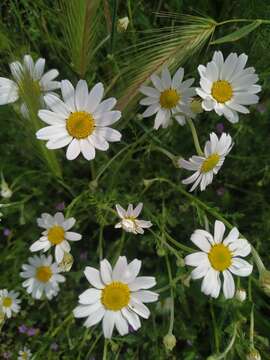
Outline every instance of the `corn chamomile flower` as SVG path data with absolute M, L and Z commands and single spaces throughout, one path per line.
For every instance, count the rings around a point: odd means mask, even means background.
M 223 133 L 219 139 L 215 133 L 210 133 L 210 141 L 206 142 L 204 150 L 204 156 L 193 155 L 188 161 L 181 158 L 178 162 L 179 167 L 181 167 L 190 171 L 194 171 L 194 174 L 182 181 L 183 184 L 189 184 L 193 183 L 193 185 L 189 191 L 193 191 L 200 183 L 200 190 L 204 191 L 208 185 L 212 183 L 214 175 L 218 173 L 224 161 L 226 156 L 230 151 L 233 145 L 231 135 Z
M 81 152 L 83 156 L 86 160 L 91 160 L 95 158 L 95 149 L 106 151 L 109 147 L 109 142 L 118 142 L 121 138 L 121 134 L 116 130 L 109 127 L 121 118 L 121 111 L 112 110 L 116 103 L 116 99 L 112 97 L 102 101 L 104 93 L 104 88 L 102 83 L 96 84 L 89 93 L 86 81 L 81 80 L 77 83 L 76 90 L 68 80 L 63 80 L 61 83 L 62 96 L 64 101 L 53 95 L 45 96 L 45 103 L 52 110 L 40 110 L 38 114 L 41 119 L 50 125 L 39 130 L 36 134 L 37 138 L 41 140 L 48 140 L 46 145 L 48 149 L 58 149 L 67 146 L 66 156 L 68 160 L 75 160 Z
M 129 324 L 134 330 L 138 330 L 141 326 L 139 316 L 146 319 L 150 316 L 150 310 L 142 303 L 149 303 L 157 301 L 159 295 L 154 292 L 146 290 L 156 285 L 155 277 L 138 277 L 141 266 L 141 260 L 135 259 L 128 264 L 125 256 L 120 256 L 117 261 L 113 269 L 110 263 L 105 259 L 100 262 L 100 271 L 90 267 L 86 267 L 84 273 L 88 281 L 93 287 L 83 292 L 79 297 L 79 305 L 73 310 L 75 318 L 80 318 L 87 317 L 84 326 L 89 327 L 94 326 L 102 320 L 103 331 L 105 338 L 111 338 L 115 326 L 121 336 L 129 333 Z
M 22 351 L 21 349 L 19 352 L 18 360 L 30 360 L 32 355 L 31 350 L 26 347 L 24 347 Z
M 121 219 L 121 221 L 115 225 L 115 228 L 121 228 L 127 232 L 130 232 L 134 234 L 143 234 L 144 232 L 144 228 L 150 228 L 152 225 L 151 221 L 140 220 L 138 219 L 137 218 L 141 212 L 143 207 L 143 203 L 139 203 L 133 210 L 133 204 L 129 204 L 127 210 L 125 210 L 118 204 L 116 204 L 116 209 L 118 214 Z
M 22 63 L 18 61 L 13 62 L 10 64 L 10 68 L 14 81 L 7 78 L 0 77 L 0 105 L 8 104 L 13 103 L 20 99 L 20 89 L 24 80 L 29 78 L 33 83 L 33 87 L 41 97 L 41 103 L 44 104 L 43 100 L 43 96 L 50 93 L 54 90 L 60 88 L 60 82 L 56 81 L 55 80 L 59 73 L 56 69 L 49 70 L 48 72 L 44 73 L 45 63 L 45 59 L 39 58 L 35 63 L 30 55 L 25 55 Z M 25 104 L 21 104 L 21 111 L 25 116 L 27 113 L 27 109 Z
M 205 66 L 199 65 L 198 70 L 201 77 L 200 82 L 200 88 L 196 88 L 197 94 L 203 99 L 202 106 L 206 111 L 214 110 L 219 116 L 223 115 L 232 123 L 238 122 L 239 118 L 238 112 L 245 114 L 249 113 L 248 109 L 245 105 L 258 104 L 259 98 L 256 94 L 261 91 L 261 86 L 255 84 L 259 79 L 253 67 L 249 67 L 244 70 L 248 57 L 246 54 L 237 55 L 236 53 L 232 53 L 224 60 L 223 55 L 221 51 L 215 51 L 212 61 Z
M 69 231 L 75 224 L 76 221 L 73 217 L 65 219 L 64 215 L 60 212 L 58 212 L 53 216 L 44 212 L 37 220 L 38 226 L 46 230 L 42 232 L 41 238 L 31 245 L 30 250 L 32 252 L 43 250 L 45 252 L 55 245 L 55 259 L 58 264 L 62 262 L 65 253 L 69 253 L 71 248 L 68 241 L 77 241 L 81 240 L 82 236 L 78 233 Z
M 191 87 L 195 79 L 190 79 L 183 81 L 184 73 L 184 68 L 179 68 L 172 79 L 168 67 L 164 67 L 160 77 L 154 73 L 150 78 L 154 86 L 155 87 L 141 86 L 140 92 L 147 96 L 147 97 L 141 100 L 140 104 L 148 107 L 141 116 L 145 117 L 149 117 L 156 114 L 154 126 L 154 129 L 158 129 L 161 125 L 164 129 L 172 122 L 172 118 L 175 118 L 178 123 L 182 125 L 185 124 L 185 116 L 192 116 L 192 113 L 190 109 L 190 105 L 192 96 L 195 95 L 195 88 Z
M 57 263 L 52 263 L 52 257 L 51 255 L 47 257 L 44 255 L 38 256 L 36 255 L 28 258 L 29 264 L 23 264 L 22 267 L 23 270 L 20 274 L 21 277 L 26 279 L 22 284 L 23 287 L 25 287 L 28 293 L 31 294 L 34 299 L 41 299 L 43 292 L 46 297 L 50 300 L 59 293 L 59 283 L 64 282 L 65 278 L 63 275 L 59 274 L 60 270 Z
M 251 250 L 251 247 L 247 240 L 240 238 L 239 231 L 234 227 L 229 233 L 227 237 L 223 239 L 225 231 L 225 225 L 220 221 L 216 220 L 214 228 L 214 236 L 205 230 L 199 229 L 194 232 L 191 237 L 191 241 L 202 250 L 189 255 L 185 257 L 185 261 L 186 265 L 197 267 L 191 272 L 191 277 L 194 279 L 203 279 L 201 287 L 201 291 L 205 294 L 215 298 L 219 296 L 221 285 L 220 272 L 223 276 L 223 292 L 226 299 L 232 298 L 235 293 L 235 284 L 232 274 L 243 277 L 249 276 L 252 272 L 253 266 L 243 259 L 242 258 L 250 254 Z
M 7 318 L 11 318 L 12 317 L 12 313 L 18 313 L 20 309 L 20 305 L 21 301 L 22 300 L 18 299 L 19 294 L 18 293 L 13 291 L 9 291 L 5 289 L 1 290 L 0 291 L 0 306 L 1 310 L 5 315 Z

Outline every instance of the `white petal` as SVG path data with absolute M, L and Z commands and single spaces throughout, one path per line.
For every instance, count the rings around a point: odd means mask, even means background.
M 61 83 L 61 90 L 63 98 L 70 111 L 73 112 L 75 111 L 75 93 L 74 88 L 70 81 L 68 80 L 62 80 Z
M 110 111 L 102 113 L 96 118 L 95 119 L 96 125 L 100 127 L 108 126 L 113 124 L 118 121 L 121 117 L 121 113 L 122 112 L 114 110 L 116 111 Z
M 208 253 L 209 252 L 211 247 L 210 243 L 212 239 L 212 235 L 209 233 L 205 231 L 206 232 L 199 232 L 197 229 L 191 236 L 191 241 L 198 247 L 203 251 Z
M 41 78 L 43 74 L 45 66 L 45 59 L 41 58 L 39 58 L 36 62 L 34 67 L 34 71 L 33 76 L 35 80 L 37 80 Z
M 124 316 L 135 331 L 139 329 L 141 327 L 141 323 L 139 317 L 134 311 L 129 309 L 130 308 L 123 308 L 121 311 L 123 315 Z
M 137 291 L 141 289 L 148 289 L 156 285 L 156 281 L 154 277 L 150 277 L 143 276 L 135 278 L 135 280 L 129 284 L 129 287 L 131 291 Z
M 67 118 L 69 116 L 70 112 L 65 103 L 59 99 L 59 98 L 54 95 L 51 94 L 47 94 L 44 98 L 44 100 L 47 106 L 51 109 L 58 114 L 63 115 Z
M 137 313 L 137 314 L 146 319 L 148 319 L 150 315 L 150 312 L 148 308 L 142 303 L 132 298 L 130 299 L 129 308 Z
M 145 117 L 149 117 L 158 112 L 160 108 L 160 104 L 159 103 L 155 103 L 151 105 L 143 112 L 142 116 Z
M 100 262 L 100 272 L 102 280 L 105 284 L 108 284 L 112 282 L 112 269 L 110 263 L 105 259 Z
M 214 240 L 217 244 L 222 242 L 225 231 L 225 226 L 221 221 L 217 220 L 215 221 L 214 232 Z
M 143 207 L 143 203 L 139 203 L 133 211 L 133 215 L 134 217 L 138 217 L 141 212 Z
M 97 269 L 87 266 L 84 271 L 84 273 L 87 279 L 91 285 L 98 289 L 103 289 L 104 287 L 104 285 L 101 279 L 101 277 L 100 273 Z
M 140 87 L 140 92 L 147 96 L 159 99 L 160 95 L 160 92 L 157 90 L 151 87 L 145 86 L 144 85 Z
M 104 138 L 105 138 L 105 140 L 112 142 L 117 142 L 121 140 L 122 136 L 122 134 L 118 131 L 109 127 L 97 127 L 95 131 L 96 133 L 97 134 Z
M 161 77 L 163 86 L 165 87 L 163 88 L 170 88 L 171 86 L 171 76 L 169 71 L 167 67 L 164 67 L 162 71 Z
M 66 156 L 68 160 L 73 160 L 77 158 L 80 153 L 80 144 L 78 140 L 74 138 L 69 145 L 66 152 Z
M 104 91 L 104 87 L 102 83 L 98 83 L 92 88 L 88 96 L 86 108 L 88 111 L 92 113 L 95 112 L 102 99 Z
M 104 307 L 102 306 L 96 311 L 90 315 L 84 323 L 84 326 L 89 327 L 96 325 L 97 323 L 101 321 L 101 320 L 104 316 L 106 311 Z
M 88 95 L 88 88 L 87 84 L 85 80 L 79 80 L 76 87 L 75 94 L 75 99 L 76 109 L 79 111 L 85 110 L 86 108 L 87 99 Z
M 112 273 L 112 277 L 113 281 L 121 281 L 124 273 L 126 272 L 127 268 L 127 260 L 125 256 L 119 256 L 119 257 L 115 265 Z
M 153 84 L 158 91 L 162 92 L 164 89 L 164 88 L 160 79 L 158 75 L 154 74 L 152 74 L 150 78 Z
M 50 125 L 65 125 L 66 123 L 65 119 L 65 115 L 56 113 L 48 110 L 39 110 L 38 115 L 42 121 L 43 120 L 46 123 Z
M 228 299 L 233 298 L 235 291 L 235 285 L 234 280 L 230 272 L 226 270 L 224 272 L 223 270 L 224 281 L 223 286 L 223 290 L 225 298 Z
M 40 251 L 40 250 L 44 249 L 44 248 L 48 243 L 48 241 L 41 241 L 39 240 L 35 242 L 31 245 L 30 250 L 32 252 Z
M 106 338 L 110 339 L 112 336 L 113 331 L 115 323 L 115 312 L 113 311 L 106 310 L 106 311 L 104 315 L 102 325 L 104 336 Z
M 252 273 L 253 267 L 253 266 L 243 259 L 235 257 L 235 258 L 232 259 L 232 264 L 229 269 L 232 273 L 239 276 L 244 276 L 242 277 L 248 276 Z
M 191 266 L 198 266 L 206 261 L 208 257 L 206 253 L 204 252 L 196 252 L 191 254 L 190 254 L 185 257 L 185 264 Z
M 74 232 L 67 231 L 65 234 L 65 238 L 70 241 L 77 241 L 81 240 L 82 236 L 81 234 Z
M 102 292 L 98 289 L 90 288 L 83 292 L 79 297 L 79 303 L 85 305 L 93 304 L 99 300 L 100 300 Z
M 129 332 L 128 323 L 126 319 L 123 316 L 120 311 L 116 311 L 118 312 L 115 312 L 115 325 L 118 331 L 121 336 L 125 335 Z
M 90 142 L 88 139 L 80 139 L 80 147 L 82 154 L 86 160 L 91 160 L 95 158 L 95 148 Z
M 140 301 L 144 303 L 151 303 L 157 301 L 159 296 L 157 293 L 151 291 L 145 290 L 139 290 L 141 291 L 133 292 L 131 295 L 132 298 L 138 301 Z

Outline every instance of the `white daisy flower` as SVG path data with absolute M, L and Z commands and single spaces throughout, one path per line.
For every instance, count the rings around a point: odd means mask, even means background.
M 35 255 L 35 256 L 28 258 L 29 264 L 23 264 L 22 268 L 24 271 L 20 273 L 21 277 L 26 279 L 21 286 L 25 287 L 28 293 L 31 294 L 34 299 L 41 299 L 44 292 L 46 296 L 50 300 L 59 293 L 59 283 L 66 281 L 63 275 L 59 274 L 60 270 L 57 263 L 52 263 L 52 257 L 51 255 L 47 257 L 44 255 L 39 256 Z
M 191 117 L 193 113 L 190 109 L 190 105 L 192 96 L 195 95 L 195 88 L 191 87 L 195 79 L 190 79 L 183 81 L 184 73 L 184 68 L 179 68 L 172 79 L 167 66 L 162 71 L 161 78 L 154 73 L 150 78 L 155 88 L 141 85 L 140 92 L 147 96 L 147 97 L 141 100 L 139 104 L 149 106 L 142 115 L 144 117 L 149 117 L 156 114 L 154 128 L 157 129 L 161 126 L 165 129 L 172 122 L 172 118 L 175 118 L 178 123 L 182 125 L 185 124 L 185 117 L 187 116 Z
M 194 279 L 199 279 L 204 278 L 202 282 L 201 291 L 205 294 L 215 298 L 219 296 L 221 285 L 220 272 L 223 276 L 223 292 L 226 299 L 233 298 L 235 291 L 235 284 L 232 274 L 243 277 L 249 276 L 254 267 L 242 258 L 250 254 L 251 250 L 251 247 L 247 240 L 239 237 L 239 231 L 234 227 L 229 233 L 227 237 L 223 240 L 223 238 L 225 231 L 225 226 L 222 222 L 217 220 L 214 227 L 214 236 L 205 230 L 199 229 L 194 232 L 191 237 L 191 241 L 203 251 L 201 251 L 186 256 L 185 261 L 186 265 L 197 267 L 191 272 L 191 277 Z
M 30 360 L 32 355 L 31 350 L 26 347 L 24 347 L 22 351 L 21 349 L 19 352 L 18 360 Z
M 75 90 L 73 86 L 67 79 L 61 82 L 62 97 L 64 101 L 53 95 L 45 96 L 45 101 L 47 105 L 51 110 L 40 110 L 38 115 L 48 126 L 39 130 L 36 134 L 37 138 L 41 140 L 48 140 L 46 145 L 48 149 L 58 149 L 67 146 L 66 156 L 68 160 L 74 160 L 81 152 L 86 160 L 91 160 L 95 158 L 95 149 L 106 151 L 109 147 L 109 142 L 118 142 L 121 138 L 121 134 L 116 130 L 109 127 L 121 118 L 121 111 L 112 110 L 116 103 L 116 98 L 111 98 L 101 101 L 104 94 L 104 88 L 101 82 L 96 84 L 89 93 L 86 81 L 80 80 L 77 85 Z
M 210 133 L 210 141 L 206 142 L 204 150 L 204 156 L 200 156 L 194 155 L 187 161 L 181 158 L 178 162 L 179 167 L 181 167 L 190 171 L 194 171 L 194 174 L 181 182 L 184 184 L 189 184 L 193 183 L 193 185 L 189 191 L 193 191 L 200 183 L 200 190 L 204 191 L 208 185 L 212 183 L 214 175 L 218 173 L 226 157 L 230 151 L 233 145 L 231 135 L 223 133 L 219 139 L 215 133 Z
M 128 325 L 129 323 L 135 331 L 141 327 L 139 316 L 146 319 L 150 316 L 150 310 L 142 303 L 149 303 L 157 301 L 159 295 L 154 292 L 146 290 L 155 286 L 156 282 L 155 277 L 138 276 L 141 266 L 141 261 L 137 259 L 128 264 L 125 256 L 120 256 L 117 261 L 113 269 L 110 263 L 105 259 L 100 262 L 100 271 L 90 267 L 86 267 L 84 273 L 88 281 L 93 287 L 83 292 L 79 297 L 79 306 L 75 308 L 73 312 L 75 317 L 80 318 L 87 317 L 84 326 L 89 327 L 93 326 L 102 320 L 103 330 L 105 338 L 111 338 L 113 331 L 115 325 L 120 335 L 124 335 L 129 332 Z
M 198 70 L 201 77 L 200 82 L 200 88 L 196 88 L 197 94 L 203 99 L 202 106 L 206 111 L 214 110 L 219 116 L 223 115 L 232 123 L 238 122 L 239 118 L 238 112 L 245 114 L 249 113 L 248 109 L 245 105 L 258 104 L 259 98 L 256 94 L 261 91 L 261 86 L 255 84 L 259 79 L 253 67 L 249 67 L 244 70 L 248 57 L 246 54 L 237 55 L 236 53 L 232 53 L 224 60 L 223 55 L 221 51 L 215 51 L 212 61 L 205 66 L 199 65 Z
M 8 291 L 5 289 L 1 290 L 0 291 L 0 307 L 2 311 L 7 317 L 7 318 L 11 318 L 12 317 L 12 313 L 18 313 L 20 309 L 20 305 L 21 301 L 22 300 L 18 299 L 19 293 L 12 291 Z
M 140 220 L 138 219 L 137 218 L 141 212 L 143 207 L 143 203 L 139 203 L 133 210 L 133 204 L 129 204 L 128 207 L 127 211 L 122 208 L 119 204 L 116 204 L 116 209 L 118 214 L 121 219 L 121 221 L 115 225 L 115 228 L 121 228 L 127 232 L 130 232 L 134 234 L 143 234 L 144 232 L 144 228 L 150 228 L 152 225 L 151 221 Z
M 49 250 L 53 246 L 55 246 L 55 259 L 58 264 L 62 262 L 65 253 L 69 253 L 71 249 L 68 241 L 80 241 L 82 237 L 79 233 L 68 231 L 75 225 L 76 221 L 73 217 L 65 219 L 64 215 L 60 212 L 58 212 L 53 216 L 44 212 L 37 220 L 38 226 L 46 230 L 42 232 L 42 236 L 34 243 L 30 246 L 30 251 L 34 252 L 42 250 L 45 252 Z
M 10 64 L 10 68 L 14 81 L 7 78 L 0 77 L 0 105 L 2 105 L 16 102 L 20 97 L 20 89 L 21 83 L 26 76 L 31 78 L 33 82 L 33 87 L 40 93 L 41 99 L 41 103 L 44 104 L 43 100 L 43 96 L 50 93 L 54 90 L 60 88 L 60 82 L 54 80 L 60 73 L 55 69 L 50 70 L 44 74 L 45 63 L 45 59 L 39 58 L 35 63 L 30 55 L 25 55 L 22 63 L 18 61 L 13 62 Z M 23 115 L 26 115 L 28 112 L 25 104 L 21 104 L 21 111 Z

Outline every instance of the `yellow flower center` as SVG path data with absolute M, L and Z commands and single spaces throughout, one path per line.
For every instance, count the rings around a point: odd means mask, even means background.
M 64 239 L 65 233 L 64 229 L 60 226 L 56 225 L 49 229 L 47 237 L 48 237 L 48 240 L 52 243 L 50 244 L 56 245 L 60 244 Z
M 228 81 L 224 80 L 219 80 L 215 82 L 214 82 L 212 86 L 211 93 L 213 97 L 216 101 L 220 103 L 224 103 L 228 101 L 232 98 L 233 92 L 232 87 Z
M 216 153 L 215 153 L 211 155 L 206 159 L 205 159 L 201 167 L 201 172 L 206 173 L 213 169 L 216 166 L 220 159 L 220 155 Z
M 52 276 L 52 271 L 50 267 L 51 266 L 41 266 L 36 269 L 36 279 L 40 281 L 45 283 L 49 281 Z
M 222 244 L 217 244 L 213 246 L 208 254 L 208 257 L 211 264 L 214 269 L 218 271 L 223 271 L 228 268 L 229 268 L 232 262 L 231 260 L 232 258 L 232 254 L 228 247 Z
M 12 298 L 8 297 L 4 297 L 6 298 L 3 298 L 2 303 L 3 307 L 6 307 L 7 308 L 11 306 L 12 304 Z
M 94 130 L 95 126 L 95 122 L 93 117 L 91 114 L 84 111 L 79 111 L 77 112 L 71 113 L 67 120 L 66 125 L 67 130 L 70 135 L 77 139 L 82 139 L 86 138 L 90 135 L 91 135 Z
M 128 285 L 125 284 L 120 282 L 112 282 L 112 283 L 106 286 L 102 291 L 101 301 L 103 305 L 104 305 L 106 309 L 114 311 L 117 311 L 128 305 L 130 298 L 130 291 Z
M 162 92 L 160 96 L 160 103 L 162 108 L 170 109 L 176 106 L 179 100 L 180 100 L 180 96 L 176 90 L 174 89 L 167 89 Z

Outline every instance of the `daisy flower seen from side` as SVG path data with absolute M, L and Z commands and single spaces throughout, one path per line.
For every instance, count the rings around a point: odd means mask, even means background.
M 32 244 L 29 250 L 33 252 L 43 250 L 45 252 L 55 245 L 55 258 L 57 263 L 61 263 L 64 257 L 64 253 L 69 253 L 71 249 L 68 241 L 77 241 L 81 240 L 82 236 L 76 232 L 68 231 L 75 225 L 76 221 L 73 217 L 65 219 L 64 215 L 60 212 L 58 212 L 53 216 L 44 212 L 37 220 L 38 226 L 46 230 L 42 232 L 42 235 L 39 240 Z
M 59 274 L 60 270 L 57 264 L 52 262 L 52 257 L 51 255 L 47 257 L 44 255 L 39 256 L 35 255 L 35 256 L 28 258 L 29 264 L 23 264 L 22 267 L 23 271 L 19 274 L 22 278 L 26 279 L 22 284 L 23 287 L 25 287 L 27 292 L 32 295 L 33 299 L 41 299 L 43 294 L 50 300 L 59 293 L 59 284 L 65 281 L 64 275 Z
M 121 138 L 121 133 L 109 126 L 120 120 L 121 115 L 121 111 L 112 110 L 116 103 L 116 99 L 112 97 L 102 101 L 104 93 L 104 88 L 102 83 L 96 84 L 89 93 L 86 81 L 81 80 L 77 83 L 76 90 L 68 80 L 63 80 L 61 83 L 62 96 L 64 101 L 53 95 L 45 96 L 45 102 L 50 110 L 40 110 L 38 114 L 41 119 L 49 125 L 39 130 L 36 134 L 38 139 L 48 141 L 46 145 L 48 149 L 59 149 L 67 146 L 66 156 L 68 160 L 75 160 L 81 152 L 83 156 L 86 160 L 91 160 L 95 158 L 96 149 L 103 151 L 109 150 L 109 142 L 118 142 Z
M 148 96 L 140 101 L 141 106 L 142 105 L 148 106 L 142 115 L 144 117 L 149 117 L 156 114 L 155 118 L 154 129 L 159 129 L 160 125 L 164 128 L 168 127 L 174 117 L 179 124 L 184 125 L 186 116 L 192 117 L 192 113 L 190 106 L 192 96 L 195 95 L 195 88 L 191 87 L 195 79 L 190 79 L 183 81 L 184 73 L 184 68 L 179 68 L 171 79 L 171 75 L 167 67 L 164 67 L 160 77 L 154 73 L 150 78 L 154 86 L 155 87 L 145 86 L 141 86 L 140 91 L 143 94 Z
M 60 73 L 55 69 L 50 70 L 44 73 L 45 65 L 45 59 L 39 58 L 35 63 L 30 55 L 25 55 L 22 63 L 18 61 L 12 62 L 10 65 L 10 69 L 13 77 L 13 81 L 7 78 L 0 77 L 0 105 L 8 104 L 13 103 L 20 99 L 20 94 L 21 88 L 23 85 L 24 78 L 25 79 L 32 81 L 32 86 L 29 87 L 32 88 L 39 94 L 41 99 L 41 103 L 44 104 L 43 99 L 44 95 L 48 94 L 57 89 L 60 88 L 60 82 L 54 80 Z M 25 104 L 21 104 L 21 111 L 24 115 L 28 112 Z
M 144 228 L 150 228 L 152 225 L 151 221 L 140 220 L 138 219 L 137 218 L 141 212 L 143 207 L 143 203 L 139 203 L 133 210 L 133 204 L 129 204 L 127 210 L 125 210 L 118 204 L 116 204 L 116 209 L 118 214 L 121 219 L 121 221 L 115 225 L 115 228 L 121 228 L 127 232 L 135 234 L 143 234 L 144 232 Z
M 219 139 L 215 133 L 210 133 L 210 141 L 207 141 L 204 148 L 204 156 L 193 155 L 188 161 L 181 158 L 178 162 L 179 167 L 189 170 L 195 173 L 181 182 L 184 184 L 189 184 L 194 183 L 190 190 L 191 192 L 200 185 L 200 190 L 204 191 L 208 185 L 212 183 L 214 175 L 218 173 L 226 157 L 230 151 L 233 145 L 231 135 L 223 133 Z
M 248 107 L 244 106 L 258 103 L 259 98 L 256 94 L 261 91 L 261 86 L 255 84 L 259 79 L 253 67 L 245 68 L 248 57 L 246 54 L 237 55 L 236 53 L 232 53 L 224 60 L 223 55 L 221 51 L 215 51 L 212 61 L 205 66 L 199 65 L 198 70 L 201 78 L 200 81 L 200 88 L 196 88 L 197 94 L 203 99 L 202 106 L 206 111 L 214 110 L 219 116 L 224 115 L 231 123 L 235 123 L 239 121 L 239 117 L 238 112 L 245 114 L 249 113 Z
M 1 290 L 0 291 L 0 306 L 1 310 L 7 318 L 11 318 L 13 313 L 18 313 L 20 309 L 20 305 L 21 301 L 22 300 L 18 299 L 19 293 L 18 293 L 14 291 L 9 291 L 5 289 Z
M 24 347 L 22 351 L 21 349 L 19 352 L 18 360 L 30 360 L 32 355 L 31 350 L 26 347 Z
M 105 338 L 111 338 L 115 326 L 120 335 L 126 335 L 129 331 L 129 324 L 136 332 L 141 326 L 140 317 L 147 319 L 150 315 L 150 310 L 143 304 L 157 301 L 159 295 L 154 292 L 146 290 L 155 286 L 156 282 L 154 277 L 138 276 L 141 266 L 141 260 L 135 259 L 128 264 L 125 256 L 120 256 L 117 261 L 113 269 L 110 263 L 105 259 L 100 262 L 100 271 L 90 267 L 86 267 L 84 273 L 88 281 L 93 287 L 83 292 L 79 297 L 79 306 L 74 309 L 74 317 L 79 318 L 87 317 L 86 321 L 84 322 L 84 326 L 89 327 L 94 326 L 102 320 L 103 331 Z
M 203 278 L 201 289 L 203 293 L 212 297 L 217 298 L 219 295 L 222 285 L 220 277 L 221 272 L 223 276 L 223 292 L 226 299 L 233 298 L 235 291 L 235 284 L 232 274 L 243 277 L 249 276 L 254 267 L 242 258 L 250 254 L 251 250 L 251 247 L 247 240 L 240 238 L 239 231 L 234 227 L 229 233 L 227 237 L 223 239 L 225 231 L 225 225 L 220 221 L 216 220 L 214 228 L 214 236 L 205 230 L 199 229 L 194 232 L 191 237 L 191 240 L 201 251 L 186 256 L 185 260 L 185 264 L 196 268 L 191 273 L 191 277 L 194 279 L 199 279 Z

